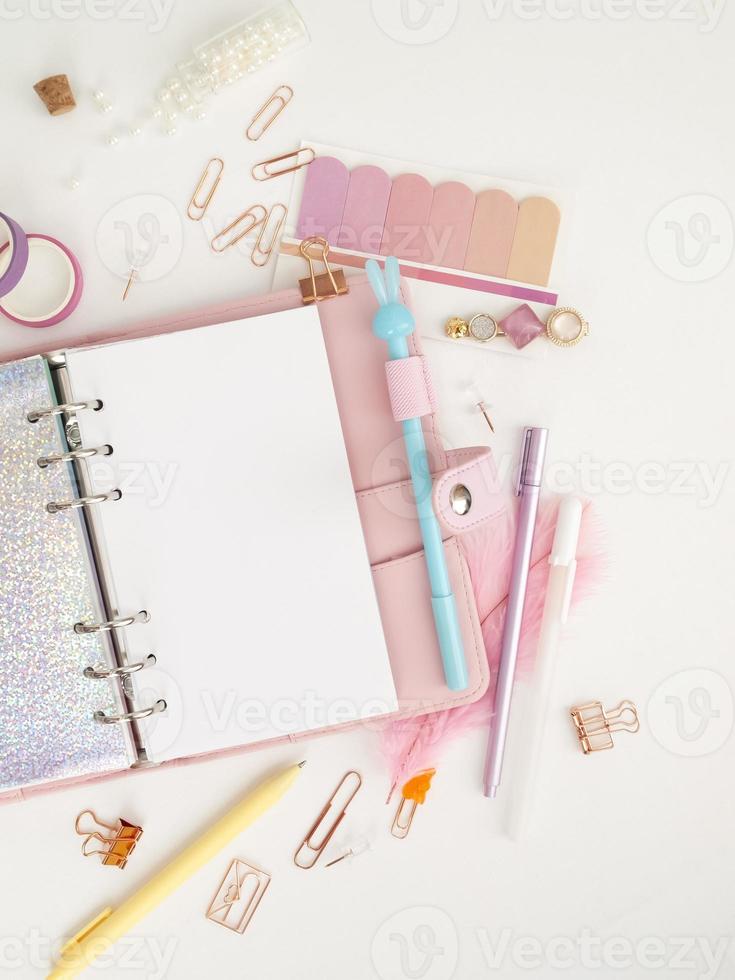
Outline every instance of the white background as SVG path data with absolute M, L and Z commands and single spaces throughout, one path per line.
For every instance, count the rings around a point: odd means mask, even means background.
M 489 436 L 483 420 L 468 409 L 462 385 L 474 376 L 494 408 L 497 453 L 512 450 L 524 422 L 551 427 L 551 461 L 595 460 L 606 478 L 586 487 L 605 522 L 612 563 L 608 582 L 575 616 L 560 658 L 534 823 L 527 841 L 516 846 L 502 834 L 503 806 L 480 795 L 485 733 L 474 733 L 443 756 L 433 788 L 406 842 L 388 836 L 393 810 L 383 806 L 387 783 L 377 739 L 366 731 L 183 769 L 168 769 L 14 805 L 0 812 L 2 967 L 8 977 L 43 977 L 33 951 L 34 936 L 55 941 L 128 892 L 264 772 L 305 755 L 310 764 L 287 799 L 141 925 L 140 936 L 175 954 L 168 978 L 256 977 L 260 980 L 553 977 L 559 961 L 574 964 L 561 975 L 602 977 L 709 976 L 701 953 L 681 951 L 680 940 L 713 944 L 732 933 L 732 787 L 733 584 L 731 224 L 735 169 L 731 125 L 733 11 L 706 33 L 704 5 L 610 3 L 600 18 L 598 2 L 562 21 L 547 13 L 531 21 L 509 10 L 493 21 L 479 0 L 465 0 L 451 26 L 440 21 L 458 5 L 449 0 L 432 15 L 440 37 L 421 45 L 422 31 L 381 29 L 368 3 L 300 0 L 314 42 L 298 55 L 216 97 L 208 118 L 169 139 L 154 132 L 107 149 L 104 134 L 125 124 L 193 45 L 238 21 L 248 4 L 176 0 L 163 30 L 153 34 L 148 0 L 131 9 L 147 19 L 97 18 L 67 2 L 44 20 L 50 0 L 30 6 L 3 0 L 0 205 L 29 229 L 56 235 L 74 247 L 86 271 L 86 297 L 73 319 L 41 336 L 0 321 L 1 351 L 64 345 L 85 333 L 267 289 L 271 271 L 255 272 L 244 255 L 212 256 L 204 235 L 262 195 L 247 175 L 262 149 L 243 142 L 240 131 L 277 83 L 293 83 L 297 99 L 262 147 L 267 156 L 296 145 L 302 136 L 398 157 L 571 188 L 577 196 L 562 300 L 584 310 L 593 333 L 578 349 L 523 359 L 427 342 L 448 443 L 472 444 Z M 175 261 L 167 276 L 135 285 L 124 307 L 120 301 L 124 280 L 108 271 L 95 244 L 98 226 L 112 206 L 140 195 L 162 195 L 181 216 L 203 162 L 218 152 L 228 166 L 209 228 L 183 221 L 167 226 Z M 295 871 L 289 856 L 341 774 L 358 768 L 366 780 L 338 839 L 368 834 L 373 853 L 329 870 Z M 274 883 L 243 938 L 204 921 L 203 913 L 231 856 L 253 861 L 272 872 Z M 620 737 L 614 752 L 585 759 L 575 746 L 565 713 L 569 706 L 597 696 L 609 704 L 630 696 L 642 710 L 642 732 Z M 123 873 L 81 859 L 72 827 L 76 813 L 87 806 L 144 824 L 145 837 Z M 30 87 L 38 78 L 65 70 L 74 83 L 80 107 L 68 117 L 49 118 Z M 728 469 L 724 487 L 713 504 L 700 478 L 675 491 L 677 464 Z M 149 945 L 93 976 L 157 977 Z M 718 240 L 702 246 L 685 234 L 678 254 L 675 232 L 699 212 Z M 709 691 L 719 718 L 698 717 L 685 700 L 692 690 Z M 495 970 L 482 955 L 484 941 L 509 943 Z M 646 463 L 662 465 L 666 489 L 639 480 Z M 90 99 L 96 86 L 108 93 L 115 109 L 102 117 Z M 676 704 L 665 697 L 683 698 L 685 728 L 676 728 Z M 668 681 L 674 673 L 701 668 L 716 672 Z M 735 948 L 717 975 L 732 976 Z M 703 721 L 702 739 L 681 738 Z M 401 967 L 401 942 L 412 956 Z

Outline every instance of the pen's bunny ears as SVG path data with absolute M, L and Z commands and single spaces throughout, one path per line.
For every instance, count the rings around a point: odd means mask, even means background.
M 381 306 L 400 302 L 400 271 L 398 261 L 395 256 L 388 256 L 385 261 L 385 280 L 378 263 L 375 259 L 369 259 L 365 266 L 368 277 L 373 290 Z
M 409 309 L 400 300 L 400 274 L 399 263 L 395 256 L 387 256 L 385 262 L 385 279 L 377 261 L 371 258 L 367 261 L 365 267 L 371 286 L 380 305 L 373 319 L 373 330 L 376 336 L 388 341 L 410 335 L 415 330 L 415 321 Z

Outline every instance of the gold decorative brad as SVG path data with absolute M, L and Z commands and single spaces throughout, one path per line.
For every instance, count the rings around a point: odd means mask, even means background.
M 469 326 L 466 320 L 459 317 L 451 317 L 446 323 L 445 329 L 447 336 L 453 339 L 460 339 L 468 336 L 469 332 Z

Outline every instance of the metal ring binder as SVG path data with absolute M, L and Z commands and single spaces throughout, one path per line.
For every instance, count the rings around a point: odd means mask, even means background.
M 66 413 L 71 413 L 84 410 L 100 411 L 104 405 L 100 399 L 96 399 L 85 402 L 70 402 L 31 411 L 26 415 L 28 422 L 35 423 L 43 418 L 50 417 Z
M 54 501 L 50 502 L 46 505 L 46 509 L 49 513 L 54 514 L 67 510 L 85 507 L 104 502 L 119 500 L 122 496 L 122 492 L 118 489 L 105 493 L 85 496 L 66 501 Z
M 165 700 L 159 699 L 154 704 L 147 708 L 113 715 L 101 710 L 94 712 L 94 720 L 104 724 L 115 724 L 123 722 L 136 721 L 149 717 L 157 713 L 161 713 L 167 709 L 167 704 Z
M 62 453 L 56 453 L 37 458 L 37 465 L 42 469 L 54 464 L 89 458 L 98 455 L 110 455 L 113 451 L 111 445 L 105 445 L 100 447 L 90 448 L 81 448 Z
M 143 669 L 154 666 L 158 660 L 154 654 L 150 654 L 144 660 L 138 661 L 126 665 L 115 667 L 110 667 L 103 664 L 87 666 L 82 673 L 86 677 L 92 679 L 107 679 L 115 677 L 124 677 Z
M 138 613 L 124 617 L 120 617 L 107 621 L 96 623 L 85 623 L 79 622 L 74 625 L 74 632 L 83 635 L 94 634 L 98 633 L 126 627 L 138 623 L 147 623 L 150 619 L 149 613 L 145 610 L 138 611 Z

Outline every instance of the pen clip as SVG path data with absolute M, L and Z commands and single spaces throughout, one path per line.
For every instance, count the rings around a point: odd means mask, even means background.
M 567 566 L 563 597 L 561 602 L 560 617 L 561 625 L 565 624 L 568 618 L 576 572 L 577 564 L 576 560 L 572 560 Z
M 107 907 L 101 913 L 74 936 L 61 948 L 60 953 L 61 959 L 86 938 L 105 920 L 111 915 L 113 911 L 112 907 Z
M 516 496 L 521 495 L 524 478 L 526 472 L 530 447 L 531 431 L 530 427 L 525 427 L 523 435 L 523 443 L 519 462 L 514 491 Z

